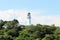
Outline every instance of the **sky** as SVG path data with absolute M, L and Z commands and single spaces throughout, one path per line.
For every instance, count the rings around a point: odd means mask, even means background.
M 0 19 L 5 20 L 10 20 L 17 19 L 20 23 L 21 24 L 28 24 L 28 22 L 27 15 L 29 11 L 31 14 L 32 20 L 31 18 L 32 24 L 48 24 L 49 25 L 54 24 L 58 26 L 60 26 L 60 0 L 0 0 Z

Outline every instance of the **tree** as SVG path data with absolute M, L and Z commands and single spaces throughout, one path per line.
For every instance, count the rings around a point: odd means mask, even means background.
M 13 37 L 18 37 L 19 35 L 18 31 L 16 29 L 12 29 L 8 31 L 8 35 L 11 35 Z
M 0 20 L 0 29 L 4 28 L 2 26 L 5 24 L 3 20 Z
M 10 29 L 11 29 L 18 26 L 19 24 L 18 20 L 15 19 L 11 21 L 7 21 L 7 23 L 5 23 L 3 27 Z

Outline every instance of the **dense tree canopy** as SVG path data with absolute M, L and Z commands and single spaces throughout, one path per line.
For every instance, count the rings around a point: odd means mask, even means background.
M 15 19 L 11 21 L 6 21 L 0 20 L 0 40 L 60 40 L 60 27 L 53 25 L 55 24 L 51 25 L 44 25 L 40 24 L 34 25 L 23 25 L 19 24 L 18 20 Z

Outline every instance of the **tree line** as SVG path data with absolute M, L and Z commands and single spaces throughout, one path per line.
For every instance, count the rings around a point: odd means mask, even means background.
M 6 21 L 0 20 L 0 40 L 60 40 L 60 27 L 58 26 L 53 25 L 55 24 L 51 25 L 44 25 L 40 24 L 32 25 L 34 24 L 30 25 L 23 25 L 19 24 L 18 20 L 15 19 L 11 21 Z

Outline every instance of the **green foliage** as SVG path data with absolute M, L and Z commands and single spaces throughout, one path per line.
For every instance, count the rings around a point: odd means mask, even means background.
M 4 28 L 2 26 L 6 23 L 2 20 L 0 20 L 0 29 Z
M 39 24 L 35 25 L 20 25 L 18 21 L 18 20 L 15 19 L 11 21 L 6 21 L 0 20 L 0 40 L 60 40 L 60 27 L 55 26 L 54 24 L 52 25 L 43 25 Z
M 12 29 L 8 31 L 8 35 L 11 35 L 13 37 L 18 37 L 19 34 L 17 30 L 16 29 Z

